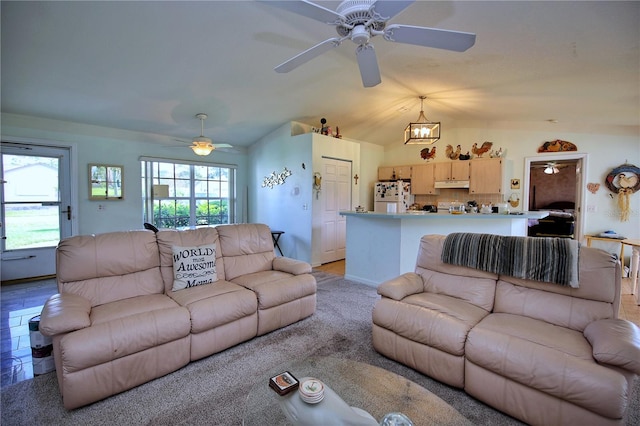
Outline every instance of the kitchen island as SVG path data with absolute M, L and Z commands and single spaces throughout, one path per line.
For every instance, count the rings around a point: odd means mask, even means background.
M 402 213 L 388 213 L 343 211 L 339 214 L 346 217 L 346 247 L 345 278 L 377 287 L 382 282 L 408 272 L 414 272 L 420 240 L 423 235 L 434 234 L 446 235 L 455 232 L 489 233 L 498 235 L 519 236 L 526 236 L 529 219 L 540 219 L 547 216 L 549 212 L 525 212 L 521 214 L 486 214 L 472 213 L 466 214 L 432 213 L 417 211 Z

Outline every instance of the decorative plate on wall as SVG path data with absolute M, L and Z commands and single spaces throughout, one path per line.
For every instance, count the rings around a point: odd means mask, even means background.
M 577 151 L 577 146 L 570 142 L 561 140 L 557 140 L 544 142 L 542 146 L 538 149 L 538 153 L 547 152 L 554 152 L 573 151 Z

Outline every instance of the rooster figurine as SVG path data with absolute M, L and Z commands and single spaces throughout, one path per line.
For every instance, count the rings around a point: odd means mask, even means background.
M 472 153 L 478 157 L 479 158 L 481 158 L 484 153 L 488 152 L 491 148 L 493 144 L 492 142 L 483 142 L 482 146 L 479 148 L 477 147 L 477 143 L 474 143 L 472 147 Z
M 452 145 L 447 145 L 446 150 L 446 155 L 449 159 L 453 160 L 457 160 L 459 158 L 461 150 L 461 146 L 457 145 L 456 151 L 454 153 Z
M 422 159 L 427 160 L 435 158 L 436 152 L 436 147 L 433 147 L 430 151 L 429 148 L 425 148 L 420 151 L 420 155 Z

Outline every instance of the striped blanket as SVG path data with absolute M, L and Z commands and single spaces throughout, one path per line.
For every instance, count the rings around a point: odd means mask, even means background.
M 441 260 L 445 263 L 469 267 L 498 274 L 558 284 L 578 288 L 578 255 L 579 245 L 577 241 L 565 238 L 546 238 L 516 237 L 487 234 L 461 233 L 452 233 L 447 236 L 444 243 Z

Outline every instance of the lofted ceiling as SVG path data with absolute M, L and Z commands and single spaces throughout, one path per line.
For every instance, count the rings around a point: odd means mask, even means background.
M 296 54 L 337 34 L 333 27 L 258 1 L 188 1 L 69 2 L 1 1 L 1 112 L 90 124 L 159 135 L 159 143 L 168 143 L 175 138 L 189 139 L 200 134 L 200 122 L 193 116 L 200 112 L 208 113 L 204 133 L 216 143 L 248 146 L 291 119 L 318 126 L 323 117 L 346 137 L 382 145 L 401 144 L 404 126 L 418 118 L 421 94 L 427 96 L 424 107 L 427 118 L 442 122 L 443 131 L 474 122 L 490 128 L 506 123 L 513 128 L 555 128 L 572 131 L 638 134 L 640 127 L 640 2 L 586 1 L 417 1 L 389 22 L 476 33 L 476 45 L 461 53 L 389 42 L 379 37 L 373 38 L 383 82 L 372 88 L 363 88 L 355 57 L 355 45 L 349 41 L 286 74 L 277 74 L 273 68 Z M 335 11 L 338 1 L 317 1 Z

